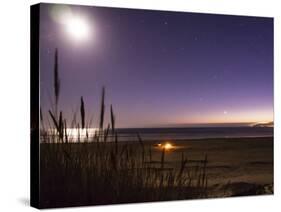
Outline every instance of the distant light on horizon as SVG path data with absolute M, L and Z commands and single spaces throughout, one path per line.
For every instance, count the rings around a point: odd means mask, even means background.
M 245 108 L 235 108 L 231 113 L 228 111 L 222 111 L 224 112 L 216 111 L 206 111 L 204 115 L 198 117 L 196 113 L 194 116 L 187 116 L 189 117 L 183 119 L 180 117 L 174 121 L 174 123 L 185 124 L 221 124 L 248 123 L 270 122 L 272 122 L 274 118 L 273 111 L 267 108 L 263 109 L 255 108 L 257 109 Z

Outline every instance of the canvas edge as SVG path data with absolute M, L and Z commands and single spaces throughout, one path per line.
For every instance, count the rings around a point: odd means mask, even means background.
M 40 83 L 39 74 L 39 36 L 40 8 L 40 4 L 30 5 L 30 121 L 30 181 L 30 205 L 36 208 L 40 208 L 40 181 L 39 177 L 40 177 L 39 173 L 40 169 L 39 156 L 39 106 L 40 108 L 39 101 L 39 81 Z

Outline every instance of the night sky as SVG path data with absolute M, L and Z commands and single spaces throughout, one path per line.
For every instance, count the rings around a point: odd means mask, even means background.
M 106 111 L 108 115 L 110 104 L 113 105 L 116 115 L 117 127 L 146 127 L 182 124 L 260 122 L 273 120 L 273 19 L 269 18 L 238 16 L 212 15 L 195 13 L 121 9 L 79 6 L 69 6 L 63 8 L 75 15 L 82 16 L 89 26 L 89 36 L 83 40 L 75 40 L 66 32 L 64 23 L 59 22 L 57 18 L 64 10 L 47 4 L 41 4 L 40 46 L 41 106 L 44 113 L 50 108 L 50 99 L 53 99 L 53 72 L 55 47 L 59 50 L 59 73 L 61 81 L 61 92 L 59 102 L 59 106 L 68 120 L 72 119 L 73 111 L 79 111 L 80 97 L 84 97 L 88 120 L 93 117 L 95 126 L 98 121 L 102 86 L 106 86 Z

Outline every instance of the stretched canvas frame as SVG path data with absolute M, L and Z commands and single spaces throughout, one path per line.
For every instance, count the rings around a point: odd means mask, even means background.
M 90 6 L 49 4 L 42 3 L 31 6 L 31 156 L 31 207 L 43 208 L 147 202 L 255 195 L 273 194 L 273 57 L 273 18 L 208 14 L 99 7 Z M 101 48 L 100 55 L 104 54 L 117 63 L 98 58 L 103 64 L 97 67 L 102 68 L 108 65 L 112 69 L 116 68 L 121 73 L 105 72 L 100 75 L 108 79 L 109 83 L 100 87 L 99 108 L 93 116 L 97 123 L 93 124 L 89 113 L 96 105 L 81 93 L 77 97 L 75 120 L 71 123 L 70 119 L 75 119 L 64 110 L 70 110 L 61 93 L 61 88 L 66 84 L 62 76 L 67 77 L 66 67 L 67 59 L 63 58 L 63 53 L 71 55 L 71 51 L 78 51 L 80 43 L 98 29 L 114 33 L 121 38 L 115 40 L 108 33 L 89 41 L 83 48 L 91 48 L 91 44 Z M 215 65 L 221 71 L 221 64 L 227 64 L 226 69 L 242 68 L 244 73 L 238 69 L 236 73 L 208 71 L 198 74 L 203 63 Z M 77 83 L 77 89 L 82 92 L 90 84 L 86 79 L 93 77 L 92 72 L 86 71 L 80 82 L 78 74 L 69 88 Z M 83 13 L 91 17 L 92 13 L 97 13 L 96 29 L 91 31 L 83 20 Z M 174 117 L 185 116 L 180 112 L 185 104 L 190 108 L 189 119 L 171 122 L 169 114 L 175 114 Z M 86 53 L 81 59 L 77 53 L 78 64 L 86 69 L 98 62 L 85 59 Z M 66 49 L 73 44 L 67 51 L 48 43 L 47 39 L 58 39 L 57 34 L 63 37 L 61 47 Z M 107 101 L 108 89 L 111 97 L 115 94 L 123 101 L 116 99 L 110 105 Z M 236 85 L 230 93 L 235 101 L 231 101 L 223 90 Z M 202 83 L 199 88 L 206 91 L 208 95 L 200 94 L 196 84 L 189 87 L 193 82 Z M 188 36 L 183 19 L 192 21 Z M 52 90 L 49 104 L 43 94 L 47 89 Z M 61 24 L 62 11 L 73 11 L 63 18 L 67 23 Z M 125 91 L 132 90 L 131 96 L 119 94 L 118 89 Z M 128 72 L 122 72 L 119 63 L 125 63 Z M 129 77 L 135 75 L 147 81 L 141 84 L 138 78 Z M 52 32 L 55 36 L 46 38 L 46 31 Z M 120 103 L 127 111 L 123 111 L 114 103 Z M 189 97 L 193 103 L 178 100 Z M 180 80 L 187 76 L 192 80 L 185 82 Z M 156 75 L 151 71 L 155 68 L 160 67 Z M 137 95 L 144 100 L 144 104 L 136 99 Z M 216 25 L 212 25 L 208 20 L 218 21 Z M 183 65 L 196 70 L 184 70 Z M 131 87 L 127 88 L 128 80 L 132 80 Z M 188 58 L 185 54 L 194 59 L 187 64 Z M 175 69 L 168 71 L 164 68 L 168 66 Z M 245 58 L 240 58 L 236 51 L 240 52 Z M 188 48 L 192 48 L 194 55 L 191 55 Z M 77 11 L 78 19 L 72 17 Z M 213 112 L 219 121 L 212 118 Z M 195 90 L 181 92 L 188 88 Z M 209 91 L 213 88 L 218 88 L 213 92 Z M 112 40 L 104 41 L 109 36 Z M 251 96 L 246 88 L 252 91 Z M 114 85 L 111 91 L 109 85 Z M 69 59 L 69 63 L 76 64 Z M 247 108 L 252 104 L 254 108 Z M 69 96 L 76 95 L 70 92 Z M 121 114 L 127 118 L 122 119 Z

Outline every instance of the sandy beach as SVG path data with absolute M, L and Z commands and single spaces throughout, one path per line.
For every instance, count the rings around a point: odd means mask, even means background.
M 177 153 L 182 152 L 191 160 L 199 160 L 203 158 L 206 153 L 208 160 L 207 172 L 208 180 L 208 184 L 212 189 L 219 193 L 213 193 L 214 196 L 221 196 L 222 185 L 228 185 L 229 190 L 226 196 L 238 195 L 251 187 L 251 185 L 257 185 L 269 187 L 273 186 L 273 137 L 262 137 L 258 138 L 226 138 L 210 139 L 184 140 L 174 141 L 175 148 L 167 152 L 166 157 L 168 166 L 177 168 L 182 155 Z M 155 147 L 154 158 L 159 158 L 160 154 Z M 152 143 L 156 146 L 157 142 Z M 268 191 L 269 194 L 272 191 Z
M 185 139 L 170 141 L 172 148 L 165 150 L 164 158 L 158 141 L 146 141 L 142 144 L 135 141 L 118 143 L 118 151 L 114 142 L 99 143 L 95 142 L 89 143 L 54 144 L 41 143 L 41 186 L 42 207 L 54 206 L 59 207 L 69 204 L 75 199 L 75 205 L 128 203 L 179 199 L 209 198 L 252 195 L 273 194 L 273 137 L 258 137 L 253 138 L 229 138 L 207 139 Z M 183 156 L 185 160 L 184 169 L 188 175 L 178 178 L 183 161 Z M 185 183 L 179 185 L 179 180 L 193 178 L 191 184 Z M 198 181 L 204 175 L 203 184 Z M 119 193 L 121 189 L 128 192 Z M 148 154 L 142 155 L 142 150 Z M 173 184 L 168 185 L 171 179 Z M 125 148 L 127 153 L 123 154 Z M 117 193 L 111 192 L 115 189 Z M 190 173 L 194 177 L 189 177 Z M 165 192 L 165 196 L 160 195 Z M 154 169 L 155 173 L 150 171 Z
M 201 160 L 207 153 L 208 159 L 208 171 L 209 183 L 212 184 L 227 182 L 229 181 L 234 182 L 240 182 L 259 183 L 263 184 L 272 183 L 273 179 L 273 137 L 264 137 L 262 138 L 229 138 L 186 140 L 172 141 L 175 148 L 167 151 L 166 158 L 168 162 L 169 166 L 176 167 L 181 158 L 181 152 L 185 153 L 188 158 L 192 160 Z M 159 158 L 160 154 L 156 146 L 154 149 L 154 154 L 153 158 Z M 152 142 L 152 145 L 157 146 L 157 142 Z

